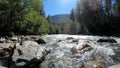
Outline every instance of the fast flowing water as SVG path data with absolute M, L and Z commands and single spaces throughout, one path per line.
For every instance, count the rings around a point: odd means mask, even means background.
M 114 37 L 108 37 L 110 38 L 116 39 L 117 43 L 98 43 L 97 40 L 101 38 L 109 38 L 107 37 L 93 36 L 76 35 L 64 35 L 60 34 L 62 35 L 49 35 L 43 36 L 44 38 L 48 43 L 43 45 L 42 46 L 49 50 L 51 50 L 51 53 L 47 55 L 45 61 L 41 64 L 41 68 L 84 68 L 84 64 L 89 61 L 98 60 L 103 60 L 107 62 L 108 63 L 108 67 L 109 66 L 116 64 L 119 64 L 120 62 L 120 38 Z M 90 41 L 88 42 L 87 42 L 90 46 L 93 49 L 87 49 L 87 48 L 83 50 L 80 50 L 80 49 L 85 42 L 86 44 L 86 41 Z M 73 47 L 76 47 L 78 49 L 78 53 L 73 55 L 71 51 L 72 46 Z

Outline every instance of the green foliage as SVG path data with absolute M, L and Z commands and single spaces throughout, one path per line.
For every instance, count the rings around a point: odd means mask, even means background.
M 77 22 L 73 22 L 73 20 L 72 20 L 68 18 L 69 19 L 65 19 L 63 24 L 62 27 L 62 33 L 69 34 L 78 34 L 79 28 L 79 24 Z
M 73 22 L 69 19 L 65 19 L 64 21 L 63 28 L 63 33 L 69 33 L 70 24 Z
M 75 16 L 74 9 L 71 10 L 70 18 L 74 23 L 75 21 Z
M 116 2 L 112 4 L 112 0 L 80 0 L 77 4 L 77 6 L 75 10 L 75 17 L 77 22 L 79 22 L 80 28 L 79 32 L 81 33 L 79 34 L 91 34 L 106 35 L 115 35 L 120 33 L 120 22 L 119 24 L 120 18 L 120 1 L 118 0 L 113 1 Z
M 5 0 L 1 0 L 0 3 L 0 22 L 1 20 L 0 27 L 1 27 L 0 32 L 1 32 L 0 35 L 9 35 L 11 31 L 16 33 L 15 28 L 16 30 L 16 26 L 18 26 L 18 24 L 22 23 L 23 17 L 24 19 L 24 13 L 23 15 L 24 11 L 23 9 L 24 9 L 22 4 L 21 3 L 22 1 L 21 0 L 15 1 Z M 2 30 L 3 28 L 4 30 L 5 31 Z
M 59 25 L 52 22 L 51 20 L 51 16 L 49 14 L 47 18 L 47 19 L 49 23 L 48 22 L 49 28 L 49 34 L 56 34 L 61 33 L 61 29 Z
M 55 29 L 55 34 L 59 34 L 62 33 L 61 28 L 59 25 L 60 24 L 54 24 L 56 31 Z
M 50 26 L 49 28 L 49 23 L 45 16 L 44 15 L 43 4 L 42 0 L 0 0 L 0 22 L 1 20 L 0 25 L 0 35 L 4 35 L 23 34 L 27 35 L 25 34 L 40 34 L 49 33 L 50 29 L 49 31 Z M 53 26 L 52 29 L 54 29 Z

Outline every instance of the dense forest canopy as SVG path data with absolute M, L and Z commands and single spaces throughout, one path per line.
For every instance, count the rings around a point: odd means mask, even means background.
M 119 35 L 120 33 L 120 0 L 79 0 L 76 5 L 76 8 L 72 9 L 71 12 L 70 16 L 68 19 L 64 19 L 63 23 L 59 23 L 59 24 L 52 21 L 51 22 L 51 17 L 49 14 L 46 18 L 45 14 L 43 2 L 43 0 L 0 0 L 0 34 L 1 36 L 10 35 L 8 36 L 15 35 L 31 35 L 48 34 L 64 33 L 71 34 L 84 34 L 101 35 Z
M 47 18 L 46 19 L 43 5 L 43 1 L 41 0 L 0 0 L 0 22 L 1 20 L 0 25 L 0 35 L 7 35 L 22 34 L 26 35 L 35 34 L 53 33 L 59 33 L 59 28 L 57 24 L 53 24 L 49 19 L 49 17 Z
M 80 0 L 77 4 L 77 6 L 74 13 L 75 19 L 75 21 L 79 22 L 80 26 L 81 25 L 80 29 L 83 29 L 78 32 L 85 34 L 90 34 L 105 35 L 119 35 L 120 33 L 120 0 Z M 73 11 L 71 11 L 71 14 L 73 14 Z

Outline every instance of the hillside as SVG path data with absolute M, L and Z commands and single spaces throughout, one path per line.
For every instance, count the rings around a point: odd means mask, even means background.
M 51 16 L 51 20 L 55 23 L 63 23 L 64 19 L 66 19 L 70 17 L 70 15 L 68 14 L 59 14 Z

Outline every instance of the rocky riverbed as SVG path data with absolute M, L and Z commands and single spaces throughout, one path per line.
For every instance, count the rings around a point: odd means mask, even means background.
M 114 68 L 113 65 L 115 65 L 118 67 L 119 67 L 120 59 L 120 38 L 116 37 L 107 37 L 93 36 L 75 35 L 70 35 L 60 34 L 58 35 L 52 35 L 34 36 L 19 36 L 8 38 L 7 39 L 3 37 L 0 40 L 0 66 L 4 68 L 106 68 L 111 67 L 109 68 Z

